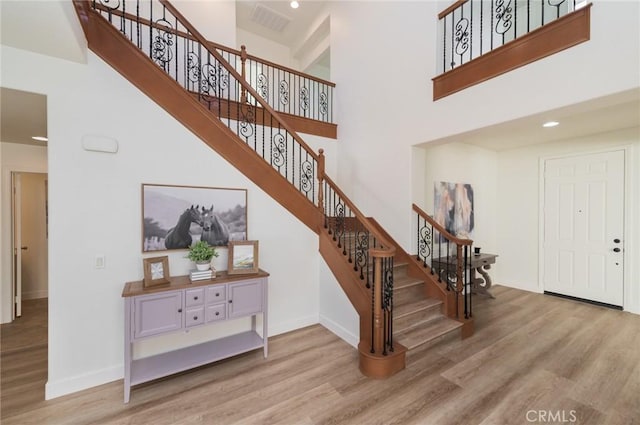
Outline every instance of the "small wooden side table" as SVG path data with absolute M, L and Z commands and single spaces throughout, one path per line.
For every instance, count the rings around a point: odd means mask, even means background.
M 492 285 L 492 281 L 490 276 L 487 271 L 490 270 L 492 264 L 495 264 L 498 255 L 487 253 L 482 253 L 478 254 L 471 254 L 469 263 L 471 287 L 473 293 L 486 295 L 495 300 L 495 296 L 489 291 Z M 455 270 L 457 262 L 457 258 L 454 254 L 453 256 L 436 258 L 432 260 L 432 267 L 437 274 L 445 277 L 455 275 Z

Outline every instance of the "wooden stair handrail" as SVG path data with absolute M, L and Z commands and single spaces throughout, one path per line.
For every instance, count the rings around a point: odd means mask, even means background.
M 205 49 L 217 60 L 223 65 L 226 69 L 253 98 L 278 122 L 279 126 L 287 131 L 300 146 L 311 156 L 317 161 L 318 156 L 287 123 L 282 120 L 279 115 L 242 77 L 222 56 L 219 52 L 208 47 L 209 42 L 202 35 L 168 0 L 159 0 L 160 3 L 167 8 Z
M 331 87 L 336 87 L 335 83 L 301 72 L 293 69 L 258 57 L 247 53 L 246 55 L 247 59 L 251 59 L 257 62 L 276 68 L 280 69 L 285 71 L 302 77 L 311 80 L 327 85 Z M 239 56 L 242 54 L 241 50 L 234 49 L 220 44 L 215 42 L 209 41 L 209 44 L 213 46 L 214 48 L 238 55 Z
M 354 204 L 344 193 L 331 178 L 324 174 L 324 179 L 328 184 L 344 201 L 346 206 L 348 206 L 355 216 L 363 225 L 369 233 L 373 234 L 383 247 L 384 248 L 372 248 L 370 251 L 374 256 L 385 257 L 393 256 L 395 252 L 395 246 L 382 235 L 369 221 L 369 220 Z
M 448 7 L 438 14 L 438 19 L 441 19 L 446 16 L 450 13 L 455 10 L 460 6 L 467 2 L 469 0 L 457 0 L 457 1 Z
M 473 244 L 473 240 L 467 239 L 462 239 L 455 236 L 450 233 L 428 214 L 415 204 L 412 204 L 413 210 L 419 214 L 424 219 L 428 222 L 440 233 L 448 240 L 458 245 L 465 245 L 470 246 Z
M 286 67 L 247 53 L 246 58 L 272 67 L 277 68 L 302 77 L 311 80 L 324 84 L 331 87 L 336 87 L 335 83 Z M 118 9 L 110 9 L 100 4 L 96 4 L 95 8 L 129 20 L 136 21 L 144 25 L 156 28 L 160 28 L 166 31 L 168 28 L 160 24 L 155 23 L 127 12 L 123 12 Z M 207 41 L 208 45 L 214 48 L 240 56 L 242 55 L 242 51 L 211 41 Z M 186 38 L 196 40 L 195 38 L 174 28 L 172 31 L 177 35 Z

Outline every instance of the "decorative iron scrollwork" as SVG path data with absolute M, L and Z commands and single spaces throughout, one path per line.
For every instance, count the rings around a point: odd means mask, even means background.
M 257 82 L 257 92 L 261 97 L 267 101 L 268 101 L 268 78 L 262 73 L 258 75 Z
M 427 258 L 431 256 L 432 237 L 432 231 L 431 227 L 426 225 L 426 222 L 424 227 L 420 228 L 419 232 L 418 251 L 419 256 L 426 261 L 426 257 Z
M 100 4 L 106 7 L 107 8 L 112 9 L 114 10 L 119 8 L 120 6 L 120 0 L 100 0 Z
M 301 190 L 308 194 L 312 190 L 314 182 L 314 174 L 313 165 L 310 160 L 305 160 L 301 165 L 301 182 L 300 186 Z
M 285 164 L 286 154 L 286 138 L 282 133 L 278 133 L 273 136 L 272 143 L 271 161 L 274 166 L 280 167 Z
M 366 266 L 368 262 L 369 240 L 370 236 L 368 232 L 364 230 L 359 230 L 355 236 L 355 250 L 354 267 L 354 271 L 360 270 L 360 278 L 364 280 L 364 275 L 363 271 Z M 367 288 L 371 286 L 368 281 L 367 283 Z
M 228 88 L 229 82 L 229 78 L 228 71 L 220 64 L 215 65 L 208 62 L 202 65 L 200 58 L 195 52 L 189 52 L 187 58 L 187 73 L 189 81 L 193 83 L 199 83 L 198 92 L 204 95 L 218 97 L 222 96 L 223 92 Z
M 306 111 L 309 107 L 309 91 L 307 87 L 302 87 L 300 90 L 300 107 L 301 109 Z
M 173 52 L 172 47 L 174 43 L 173 39 L 174 37 L 172 24 L 164 19 L 160 19 L 155 22 L 157 27 L 166 27 L 167 29 L 156 28 L 156 34 L 152 41 L 151 54 L 153 60 L 164 69 L 166 69 L 173 58 Z
M 289 85 L 286 81 L 282 80 L 279 85 L 279 93 L 280 103 L 284 105 L 288 105 L 289 101 Z
M 383 289 L 382 308 L 386 310 L 391 311 L 393 306 L 393 266 L 385 263 L 387 263 L 386 261 L 382 263 L 385 264 L 382 277 Z
M 334 240 L 341 238 L 344 233 L 345 213 L 345 206 L 342 202 L 338 202 L 334 208 L 335 225 L 334 234 Z
M 326 115 L 328 111 L 328 101 L 327 96 L 325 93 L 321 93 L 320 96 L 319 100 L 320 112 L 322 115 Z
M 496 0 L 496 20 L 497 20 L 495 29 L 497 33 L 503 35 L 512 27 L 513 9 L 511 5 L 511 0 L 507 0 L 506 5 L 504 0 Z
M 469 47 L 469 20 L 465 18 L 461 18 L 456 25 L 455 37 L 456 45 L 455 50 L 457 55 L 462 55 L 468 51 Z
M 241 106 L 241 115 L 240 128 L 239 132 L 245 139 L 249 139 L 254 133 L 255 121 L 255 117 L 254 108 L 251 104 L 246 104 Z

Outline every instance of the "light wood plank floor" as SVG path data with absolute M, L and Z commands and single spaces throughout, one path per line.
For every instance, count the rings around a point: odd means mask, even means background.
M 447 340 L 429 349 L 418 349 L 409 354 L 407 369 L 387 380 L 379 381 L 363 377 L 358 371 L 356 351 L 319 325 L 313 326 L 270 339 L 270 357 L 263 361 L 260 350 L 135 388 L 129 405 L 122 404 L 123 390 L 120 381 L 49 401 L 41 401 L 43 390 L 33 388 L 45 384 L 41 371 L 47 365 L 41 349 L 46 340 L 33 341 L 35 348 L 2 350 L 2 424 L 293 424 L 526 424 L 531 423 L 640 424 L 640 316 L 495 285 L 496 300 L 475 296 L 476 334 L 465 340 Z M 3 347 L 19 336 L 4 324 L 2 330 Z

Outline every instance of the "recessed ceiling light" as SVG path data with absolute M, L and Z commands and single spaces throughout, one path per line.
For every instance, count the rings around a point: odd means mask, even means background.
M 48 140 L 48 138 L 43 136 L 32 136 L 32 139 L 38 141 L 47 142 Z
M 543 127 L 547 128 L 554 127 L 560 124 L 556 121 L 548 121 L 543 124 Z
M 290 2 L 290 4 L 291 8 L 296 9 L 300 6 L 299 5 L 298 1 L 294 0 Z

